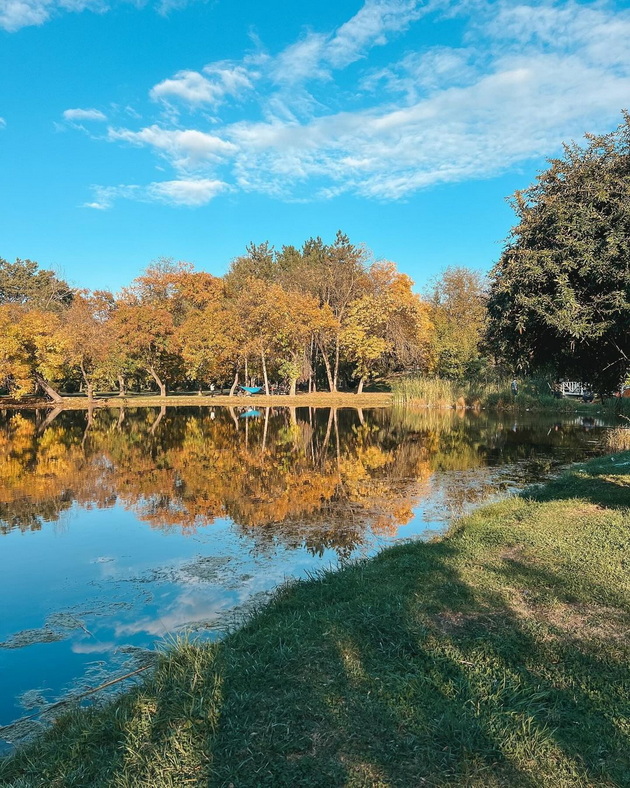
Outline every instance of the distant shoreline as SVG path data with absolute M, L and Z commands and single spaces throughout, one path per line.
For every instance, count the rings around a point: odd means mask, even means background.
M 0 398 L 0 409 L 21 410 L 57 409 L 64 410 L 88 410 L 92 408 L 150 407 L 205 406 L 245 407 L 249 406 L 264 407 L 376 407 L 388 407 L 394 404 L 393 394 L 386 392 L 367 392 L 360 395 L 348 392 L 319 392 L 293 395 L 269 395 L 238 396 L 220 395 L 174 394 L 163 397 L 158 394 L 119 395 L 95 397 L 91 402 L 84 396 L 64 396 L 62 402 L 33 398 L 21 401 Z

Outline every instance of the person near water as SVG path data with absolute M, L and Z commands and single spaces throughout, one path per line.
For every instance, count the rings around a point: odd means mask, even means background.
M 518 381 L 515 379 L 513 379 L 511 385 L 511 391 L 512 395 L 516 397 L 518 393 Z

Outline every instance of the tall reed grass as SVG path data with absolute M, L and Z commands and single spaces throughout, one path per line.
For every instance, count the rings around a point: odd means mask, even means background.
M 621 399 L 613 398 L 591 404 L 587 404 L 578 399 L 568 398 L 557 399 L 552 393 L 547 380 L 532 378 L 519 381 L 519 390 L 516 396 L 512 394 L 509 379 L 491 381 L 475 380 L 457 381 L 431 377 L 411 376 L 402 376 L 390 381 L 395 402 L 402 404 L 433 408 L 491 408 L 499 410 L 547 410 L 555 412 L 574 412 L 578 410 L 592 411 L 594 407 L 609 414 L 620 413 L 630 415 L 630 398 Z
M 630 425 L 626 427 L 619 427 L 609 430 L 606 435 L 605 441 L 605 445 L 608 450 L 612 452 L 630 451 Z

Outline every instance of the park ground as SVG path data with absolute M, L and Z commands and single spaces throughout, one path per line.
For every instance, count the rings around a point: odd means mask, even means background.
M 479 510 L 454 525 L 445 539 L 397 545 L 366 561 L 282 588 L 271 602 L 223 640 L 209 645 L 181 642 L 164 653 L 154 674 L 106 707 L 68 712 L 47 734 L 0 764 L 0 786 L 82 786 L 415 786 L 630 786 L 630 453 L 624 452 L 575 466 L 550 484 Z

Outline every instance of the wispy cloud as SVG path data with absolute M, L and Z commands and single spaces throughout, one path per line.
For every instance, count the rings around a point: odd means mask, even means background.
M 26 26 L 41 25 L 60 12 L 78 12 L 86 10 L 101 12 L 108 10 L 110 4 L 105 0 L 0 0 L 0 27 L 10 32 L 14 32 Z
M 174 10 L 184 8 L 190 0 L 0 0 L 0 28 L 10 32 L 15 32 L 25 27 L 42 25 L 60 14 L 72 12 L 90 11 L 100 13 L 104 13 L 117 6 L 132 4 L 141 9 L 147 5 L 152 5 L 159 14 L 166 15 Z
M 193 105 L 209 104 L 215 107 L 222 103 L 226 97 L 236 97 L 252 89 L 258 73 L 247 64 L 242 65 L 225 62 L 208 65 L 203 69 L 203 73 L 189 70 L 178 71 L 174 76 L 159 83 L 150 90 L 150 97 L 155 100 L 167 100 L 178 99 Z
M 201 166 L 205 166 L 211 162 L 216 162 L 236 152 L 236 148 L 234 144 L 215 135 L 193 129 L 166 129 L 156 124 L 137 131 L 111 128 L 107 129 L 109 141 L 123 141 L 139 146 L 149 146 L 165 157 L 179 170 L 193 170 Z
M 107 120 L 107 116 L 102 112 L 96 109 L 87 109 L 76 108 L 72 109 L 68 109 L 63 112 L 63 118 L 68 121 L 74 122 L 87 121 L 94 121 L 103 122 Z
M 193 178 L 149 183 L 149 186 L 131 185 L 122 185 L 107 187 L 97 186 L 93 187 L 94 199 L 82 206 L 97 210 L 109 210 L 118 199 L 130 199 L 145 202 L 156 202 L 176 206 L 196 207 L 206 204 L 219 194 L 230 189 L 227 183 L 213 179 Z
M 5 128 L 7 124 L 6 125 L 6 120 L 2 117 L 0 117 L 0 128 Z
M 356 15 L 332 32 L 310 31 L 274 55 L 260 50 L 239 60 L 206 65 L 200 72 L 181 71 L 152 88 L 151 97 L 162 102 L 186 102 L 189 111 L 202 110 L 180 129 L 176 113 L 169 123 L 162 120 L 140 129 L 109 128 L 108 140 L 150 147 L 175 170 L 176 181 L 194 179 L 225 184 L 246 191 L 260 191 L 283 199 L 330 198 L 344 191 L 375 199 L 396 200 L 435 184 L 487 177 L 528 160 L 554 154 L 563 140 L 611 127 L 630 98 L 630 12 L 601 3 L 586 5 L 575 2 L 518 3 L 507 0 L 451 4 L 437 0 L 422 5 L 411 0 L 368 0 Z M 372 67 L 369 56 L 371 49 L 403 34 L 415 22 L 429 26 L 444 13 L 460 15 L 461 38 L 451 46 L 415 46 L 387 66 Z M 206 119 L 202 107 L 218 108 L 230 99 L 244 100 L 239 120 Z M 351 63 L 353 84 L 337 75 Z M 149 187 L 135 191 L 131 198 L 148 199 Z

